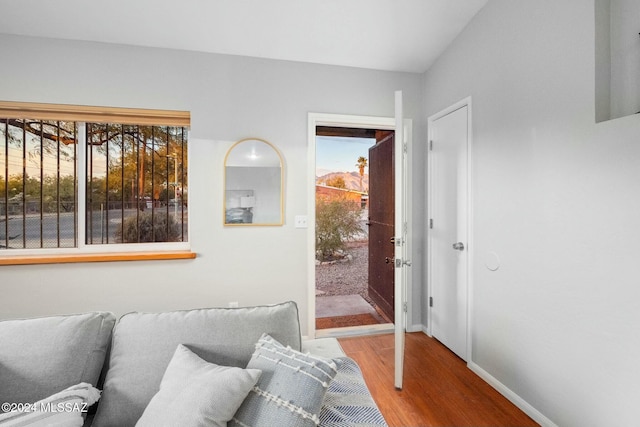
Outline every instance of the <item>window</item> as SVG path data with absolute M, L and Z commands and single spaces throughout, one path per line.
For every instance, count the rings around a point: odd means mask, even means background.
M 86 244 L 102 244 L 156 242 L 187 242 L 186 199 L 187 191 L 186 180 L 187 140 L 186 129 L 182 127 L 100 124 L 86 123 L 86 162 L 87 168 L 86 193 Z
M 21 253 L 41 253 L 46 250 L 79 249 L 83 251 L 102 251 L 159 248 L 188 249 L 188 127 L 188 113 L 181 113 L 179 120 L 153 110 L 128 110 L 81 107 L 69 112 L 74 107 L 31 104 L 0 103 L 0 136 L 0 254 L 14 254 L 10 249 L 22 249 Z

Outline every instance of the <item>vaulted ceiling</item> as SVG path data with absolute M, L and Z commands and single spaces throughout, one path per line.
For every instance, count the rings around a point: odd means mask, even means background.
M 0 0 L 0 33 L 168 48 L 347 66 L 394 71 L 425 72 L 488 0 L 105 0 Z

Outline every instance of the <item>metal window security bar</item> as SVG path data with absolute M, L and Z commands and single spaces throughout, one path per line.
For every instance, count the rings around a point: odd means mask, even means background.
M 86 245 L 101 244 L 164 242 L 187 242 L 186 170 L 187 150 L 186 129 L 182 127 L 158 126 L 140 126 L 116 124 L 87 124 L 86 130 L 87 152 L 87 208 Z
M 3 144 L 0 153 L 0 249 L 72 248 L 77 245 L 77 223 L 76 206 L 77 202 L 76 173 L 76 128 L 74 122 L 49 121 L 25 119 L 1 118 L 0 123 L 0 140 Z
M 85 218 L 85 245 L 155 242 L 186 242 L 188 234 L 186 191 L 186 174 L 187 150 L 186 129 L 182 127 L 150 126 L 87 123 L 85 135 L 78 135 L 77 122 L 68 122 L 2 118 L 0 124 L 0 249 L 78 248 L 78 196 L 77 157 L 78 143 L 85 142 L 86 176 L 85 203 L 80 215 Z

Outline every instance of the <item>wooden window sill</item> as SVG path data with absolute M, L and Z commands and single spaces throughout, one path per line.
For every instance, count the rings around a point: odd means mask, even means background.
M 22 265 L 45 264 L 75 263 L 94 262 L 134 261 L 162 260 L 185 259 L 196 259 L 196 253 L 189 251 L 165 251 L 163 252 L 130 252 L 108 253 L 82 254 L 56 255 L 43 255 L 0 257 L 0 266 L 5 265 Z

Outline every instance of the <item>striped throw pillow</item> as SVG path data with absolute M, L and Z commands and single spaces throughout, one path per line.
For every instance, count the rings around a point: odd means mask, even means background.
M 302 353 L 284 346 L 267 334 L 263 334 L 256 345 L 256 349 L 247 367 L 261 370 L 263 374 L 236 413 L 233 419 L 228 423 L 229 427 L 268 427 L 279 426 L 314 427 L 319 424 L 319 415 L 324 397 L 329 385 L 336 374 L 338 361 L 326 359 Z

